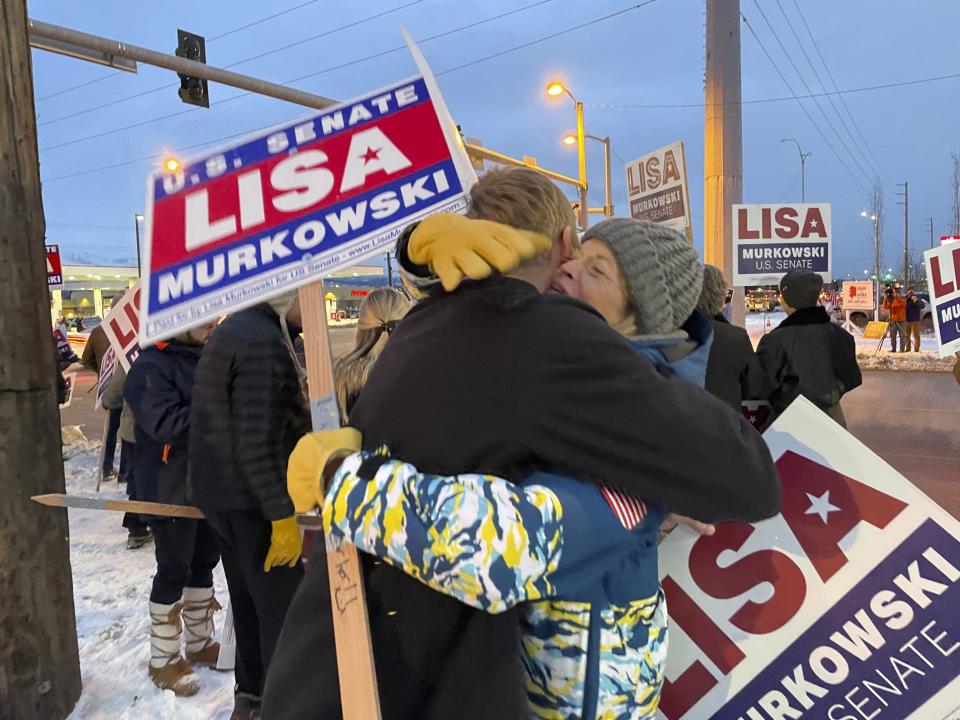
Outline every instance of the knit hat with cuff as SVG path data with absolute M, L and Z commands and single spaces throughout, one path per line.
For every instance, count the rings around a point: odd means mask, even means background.
M 686 338 L 687 334 L 680 328 L 697 306 L 703 282 L 703 267 L 689 241 L 682 235 L 666 227 L 645 221 L 616 218 L 603 221 L 588 229 L 583 237 L 583 243 L 595 238 L 604 243 L 614 256 L 624 279 L 631 308 L 634 315 L 637 335 L 643 337 Z

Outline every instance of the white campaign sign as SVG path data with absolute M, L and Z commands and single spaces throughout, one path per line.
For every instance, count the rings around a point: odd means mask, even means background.
M 960 523 L 802 396 L 763 434 L 782 477 L 782 514 L 757 524 L 724 523 L 711 538 L 677 530 L 660 545 L 660 572 L 671 619 L 667 677 L 658 717 L 674 720 L 754 720 L 813 719 L 944 720 L 960 705 Z
M 872 281 L 844 281 L 842 284 L 842 306 L 844 311 L 860 309 L 873 310 L 875 305 L 874 289 L 874 285 Z
M 960 243 L 949 243 L 938 248 L 927 250 L 924 254 L 935 331 L 941 358 L 960 351 Z
M 819 273 L 825 282 L 832 281 L 831 236 L 831 207 L 829 203 L 808 204 L 757 204 L 732 206 L 733 252 L 733 285 L 738 286 L 777 284 L 782 276 L 791 270 L 809 270 Z
M 677 141 L 627 163 L 625 167 L 627 184 L 629 213 L 632 218 L 665 225 L 680 232 L 685 232 L 691 227 L 690 214 L 690 201 L 687 182 L 683 142 Z
M 131 364 L 139 356 L 140 346 L 138 341 L 139 327 L 139 305 L 141 293 L 139 280 L 119 300 L 114 302 L 110 312 L 106 316 L 102 325 L 105 333 L 118 359 L 125 371 L 129 372 Z

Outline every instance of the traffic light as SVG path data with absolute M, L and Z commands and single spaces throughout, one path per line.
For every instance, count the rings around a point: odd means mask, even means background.
M 181 84 L 178 94 L 183 102 L 209 108 L 209 101 L 207 80 L 179 73 Z M 204 63 L 206 62 L 205 51 L 205 39 L 201 36 L 182 30 L 178 28 L 178 46 L 175 54 L 180 57 Z

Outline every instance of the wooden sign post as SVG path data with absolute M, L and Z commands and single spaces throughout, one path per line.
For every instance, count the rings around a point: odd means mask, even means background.
M 335 635 L 341 699 L 344 718 L 351 720 L 379 720 L 381 716 L 370 630 L 359 556 L 355 547 L 327 534 L 325 538 L 332 613 Z M 300 288 L 299 295 L 306 359 L 311 416 L 314 431 L 339 428 L 339 411 L 333 379 L 332 360 L 326 317 L 323 283 L 319 281 Z

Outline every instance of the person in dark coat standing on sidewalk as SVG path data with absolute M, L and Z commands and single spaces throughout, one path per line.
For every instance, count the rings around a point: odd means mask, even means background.
M 714 333 L 714 337 L 708 360 L 705 389 L 726 403 L 737 412 L 741 412 L 743 400 L 768 400 L 771 389 L 770 380 L 759 364 L 746 330 L 730 324 L 721 312 L 726 296 L 726 282 L 721 271 L 712 265 L 704 265 L 704 281 L 697 309 L 708 318 Z
M 203 519 L 157 517 L 149 519 L 155 540 L 157 568 L 150 597 L 151 635 L 150 677 L 159 688 L 172 690 L 178 695 L 194 695 L 199 689 L 199 679 L 193 672 L 191 665 L 216 666 L 220 645 L 213 640 L 213 612 L 219 608 L 214 596 L 212 571 L 220 560 L 211 529 Z M 124 399 L 133 413 L 135 441 L 131 447 L 138 500 L 181 505 L 191 504 L 188 483 L 188 441 L 194 429 L 190 426 L 190 409 L 196 368 L 202 348 L 213 330 L 214 324 L 204 324 L 165 342 L 145 348 L 131 367 L 123 386 Z M 181 635 L 186 632 L 186 660 L 181 654 Z
M 920 327 L 922 316 L 922 311 L 925 307 L 925 303 L 921 298 L 917 296 L 913 288 L 908 288 L 907 293 L 905 312 L 906 326 L 906 351 L 910 351 L 919 352 L 921 340 L 920 333 Z
M 258 713 L 263 684 L 287 611 L 304 572 L 300 560 L 301 540 L 292 502 L 287 493 L 285 477 L 288 457 L 300 437 L 311 429 L 302 370 L 295 356 L 290 336 L 299 334 L 301 322 L 296 291 L 230 315 L 215 331 L 199 363 L 191 417 L 190 471 L 195 500 L 216 532 L 228 585 L 236 637 L 236 678 L 234 720 L 247 720 Z
M 781 414 L 797 396 L 802 395 L 819 407 L 840 425 L 847 427 L 840 403 L 841 396 L 862 384 L 862 376 L 856 358 L 856 345 L 852 335 L 832 322 L 825 309 L 817 304 L 823 284 L 822 277 L 811 271 L 795 270 L 786 274 L 780 281 L 781 304 L 788 316 L 780 325 L 761 339 L 757 351 L 759 361 L 776 388 L 769 397 L 774 414 Z

